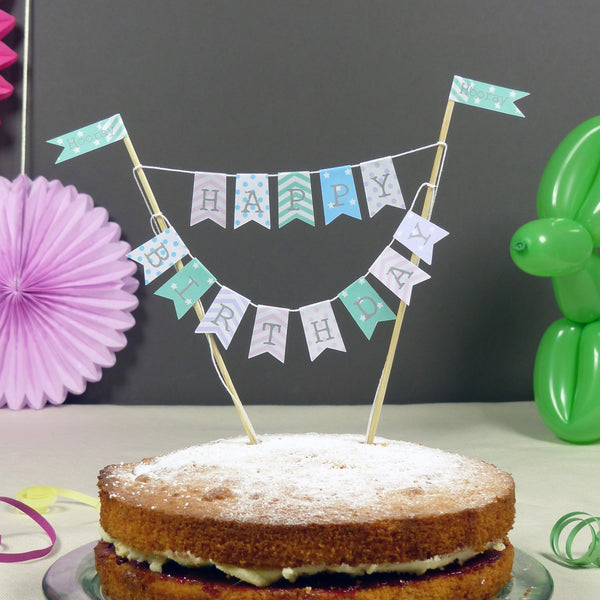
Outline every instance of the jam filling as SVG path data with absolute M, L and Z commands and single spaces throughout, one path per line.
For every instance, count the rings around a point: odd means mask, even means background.
M 286 580 L 281 580 L 267 587 L 278 589 L 303 588 L 307 587 L 333 590 L 348 591 L 381 586 L 405 586 L 414 581 L 430 580 L 464 574 L 476 571 L 496 562 L 502 555 L 502 551 L 488 550 L 461 564 L 453 563 L 441 569 L 431 570 L 421 575 L 397 573 L 376 573 L 357 577 L 345 574 L 325 573 L 300 577 L 293 583 Z M 129 567 L 134 569 L 140 578 L 164 578 L 180 582 L 182 584 L 201 583 L 205 586 L 217 587 L 234 585 L 255 588 L 250 584 L 233 577 L 229 576 L 213 567 L 188 568 L 171 561 L 164 564 L 162 573 L 157 573 L 149 570 L 147 563 L 122 558 L 116 555 L 113 544 L 100 541 L 96 549 L 97 556 L 101 559 L 113 560 L 119 565 L 129 562 Z

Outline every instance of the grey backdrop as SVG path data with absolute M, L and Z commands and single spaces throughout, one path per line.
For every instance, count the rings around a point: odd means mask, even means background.
M 389 385 L 386 402 L 529 400 L 532 396 L 531 370 L 538 340 L 549 323 L 559 317 L 549 280 L 528 277 L 513 265 L 508 254 L 509 238 L 522 223 L 535 218 L 535 191 L 545 163 L 560 140 L 577 124 L 599 113 L 600 6 L 596 0 L 357 1 L 103 0 L 59 0 L 34 3 L 27 173 L 58 179 L 92 196 L 122 228 L 124 238 L 134 247 L 150 237 L 149 218 L 131 174 L 131 164 L 122 143 L 55 166 L 59 150 L 44 140 L 120 112 L 143 164 L 229 173 L 310 170 L 364 161 L 436 142 L 453 74 L 531 92 L 519 105 L 527 117 L 523 119 L 456 105 L 448 138 L 449 150 L 433 220 L 452 233 L 437 247 L 430 280 L 416 287 L 406 317 Z M 149 178 L 162 207 L 195 254 L 225 284 L 259 303 L 296 307 L 334 296 L 367 268 L 390 239 L 404 213 L 391 208 L 362 221 L 341 217 L 327 227 L 312 228 L 296 222 L 277 232 L 249 224 L 239 230 L 224 230 L 211 223 L 188 227 L 192 179 L 186 175 L 151 172 Z M 152 294 L 161 281 L 139 289 L 140 305 L 127 347 L 118 354 L 117 365 L 72 402 L 151 403 L 230 403 L 212 367 L 205 338 L 193 333 L 197 322 L 192 311 L 178 322 L 170 302 Z M 348 352 L 327 351 L 311 364 L 297 316 L 292 319 L 286 365 L 267 355 L 247 360 L 252 320 L 249 312 L 224 358 L 244 403 L 371 403 L 377 385 L 393 325 L 382 323 L 369 343 L 342 310 L 337 310 Z M 0 173 L 12 179 L 19 171 L 20 83 L 19 66 L 2 73 L 17 84 L 16 95 L 0 104 Z M 419 182 L 428 178 L 434 154 L 428 153 L 398 163 L 405 197 L 411 199 Z M 1 8 L 22 17 L 22 2 L 4 1 Z M 22 25 L 4 41 L 20 51 Z

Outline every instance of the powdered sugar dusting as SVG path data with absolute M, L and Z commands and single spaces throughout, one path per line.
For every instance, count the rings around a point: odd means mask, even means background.
M 258 444 L 251 444 L 243 437 L 221 440 L 184 449 L 132 465 L 115 466 L 109 475 L 114 478 L 111 493 L 130 499 L 137 497 L 140 503 L 156 506 L 166 497 L 173 510 L 185 512 L 191 510 L 220 518 L 290 524 L 400 518 L 475 508 L 493 500 L 509 486 L 510 476 L 487 464 L 454 454 L 416 444 L 377 438 L 374 444 L 366 444 L 362 436 L 315 434 L 261 435 Z

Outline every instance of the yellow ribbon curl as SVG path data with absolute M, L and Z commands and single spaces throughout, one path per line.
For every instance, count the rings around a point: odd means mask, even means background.
M 48 486 L 41 486 L 31 486 L 24 488 L 17 493 L 16 498 L 29 506 L 41 514 L 47 512 L 50 507 L 57 502 L 59 496 L 65 498 L 88 505 L 98 511 L 100 507 L 99 500 L 95 498 L 73 490 Z

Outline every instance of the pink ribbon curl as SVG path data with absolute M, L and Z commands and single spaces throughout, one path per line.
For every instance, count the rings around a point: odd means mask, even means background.
M 4 502 L 18 509 L 27 515 L 41 527 L 51 540 L 51 544 L 44 548 L 24 552 L 12 553 L 0 553 L 0 563 L 8 563 L 19 562 L 41 558 L 49 554 L 55 545 L 57 537 L 55 531 L 48 521 L 35 510 L 22 502 L 11 498 L 0 496 L 0 501 Z

